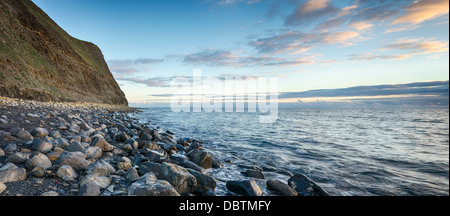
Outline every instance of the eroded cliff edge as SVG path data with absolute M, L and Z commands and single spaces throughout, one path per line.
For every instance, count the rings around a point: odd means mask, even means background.
M 128 105 L 127 99 L 109 70 L 101 51 L 95 44 L 77 39 L 71 36 L 54 22 L 50 17 L 30 0 L 0 0 L 0 96 L 48 101 L 90 102 L 123 105 Z

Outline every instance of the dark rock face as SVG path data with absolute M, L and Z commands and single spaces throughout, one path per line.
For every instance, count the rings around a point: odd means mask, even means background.
M 0 6 L 0 96 L 48 101 L 90 102 L 123 105 L 128 104 L 124 94 L 110 72 L 100 49 L 90 42 L 82 41 L 72 37 L 55 23 L 50 17 L 30 0 L 1 0 Z

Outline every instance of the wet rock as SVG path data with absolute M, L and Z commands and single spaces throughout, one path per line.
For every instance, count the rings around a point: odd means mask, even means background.
M 241 195 L 248 196 L 262 196 L 262 191 L 253 179 L 249 180 L 231 181 L 227 181 L 226 184 L 226 188 L 230 191 Z
M 202 167 L 200 167 L 200 166 L 196 164 L 191 161 L 186 161 L 182 164 L 185 168 L 189 168 L 197 171 L 202 173 L 206 173 L 206 170 Z
M 35 167 L 41 167 L 45 170 L 49 169 L 52 165 L 51 161 L 49 160 L 47 156 L 41 153 L 38 153 L 38 154 L 29 159 L 26 163 L 26 165 L 29 169 L 33 169 Z
M 253 169 L 248 169 L 244 172 L 243 173 L 244 175 L 248 177 L 256 178 L 261 179 L 265 179 L 264 175 L 261 171 L 251 170 Z
M 218 169 L 223 167 L 223 164 L 221 160 L 217 159 L 217 157 L 211 153 L 209 153 L 210 158 L 211 160 L 212 166 L 213 168 L 217 168 Z
M 0 157 L 4 157 L 6 155 L 3 149 L 0 148 Z
M 146 156 L 149 161 L 158 162 L 164 157 L 164 154 L 161 153 L 153 150 L 151 150 L 146 153 Z
M 195 149 L 191 151 L 187 155 L 191 161 L 202 167 L 206 169 L 212 168 L 212 163 L 210 155 L 205 151 L 197 149 Z
M 308 177 L 302 174 L 297 174 L 288 179 L 288 185 L 295 189 L 299 194 L 300 195 L 324 196 L 328 196 L 330 195 Z
M 34 128 L 31 132 L 32 135 L 37 138 L 44 138 L 44 137 L 49 135 L 49 133 L 45 128 L 37 127 L 38 128 Z
M 149 161 L 147 161 L 142 163 L 141 163 L 139 167 L 138 172 L 142 175 L 144 175 L 151 172 L 157 175 L 159 174 L 159 169 L 160 171 L 161 164 Z
M 76 179 L 78 176 L 74 169 L 69 165 L 63 165 L 58 169 L 56 174 L 59 178 L 70 177 L 74 179 Z
M 214 191 L 216 186 L 216 180 L 212 177 L 203 173 L 197 171 L 192 169 L 188 169 L 189 172 L 194 176 L 197 181 L 197 186 L 195 190 L 196 193 L 201 194 L 202 194 L 209 190 Z
M 194 192 L 197 185 L 197 182 L 195 178 L 192 174 L 190 174 L 188 170 L 180 166 L 171 163 L 167 163 L 165 162 L 163 163 L 162 163 L 158 177 L 158 179 L 160 179 L 168 181 L 175 189 L 178 193 L 182 195 L 186 195 L 192 192 Z
M 297 196 L 297 193 L 293 188 L 286 184 L 278 180 L 268 180 L 266 183 L 268 189 L 269 189 L 283 196 Z
M 179 154 L 173 154 L 171 155 L 170 156 L 170 160 L 178 164 L 183 165 L 184 163 L 185 162 L 189 160 L 189 158 L 187 156 Z

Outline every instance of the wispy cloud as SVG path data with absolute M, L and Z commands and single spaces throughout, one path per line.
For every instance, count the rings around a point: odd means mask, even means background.
M 413 2 L 406 7 L 404 14 L 398 17 L 392 21 L 392 24 L 400 24 L 407 23 L 418 24 L 423 22 L 449 13 L 449 0 L 419 0 Z
M 350 55 L 348 60 L 355 60 L 359 61 L 366 60 L 374 60 L 378 59 L 385 60 L 397 60 L 406 59 L 419 54 L 429 54 L 446 52 L 449 50 L 448 46 L 448 42 L 437 41 L 431 40 L 425 40 L 422 38 L 417 38 L 413 39 L 404 39 L 391 43 L 380 48 L 372 52 L 367 53 Z M 382 53 L 377 54 L 373 52 L 382 52 L 387 50 L 390 54 Z M 396 54 L 392 54 L 393 50 L 395 52 L 403 52 Z
M 329 32 L 311 33 L 307 33 L 296 31 L 287 31 L 289 32 L 284 32 L 271 37 L 261 38 L 258 39 L 249 43 L 258 53 L 267 54 L 278 54 L 282 53 L 286 54 L 295 54 L 302 53 L 314 48 L 325 45 L 330 44 L 338 44 L 346 46 L 354 45 L 353 41 L 357 41 L 357 39 L 361 39 L 359 33 L 355 31 Z
M 200 65 L 234 67 L 238 68 L 245 67 L 261 67 L 282 66 L 284 67 L 318 63 L 326 62 L 324 60 L 320 60 L 315 57 L 317 56 L 309 55 L 301 57 L 290 58 L 280 57 L 272 57 L 268 55 L 254 55 L 256 56 L 238 54 L 227 50 L 206 49 L 200 52 L 190 54 L 186 55 L 183 61 L 184 63 L 189 64 Z
M 136 59 L 114 60 L 109 60 L 108 63 L 110 69 L 113 74 L 122 74 L 133 75 L 137 73 L 142 71 L 142 69 L 147 67 L 150 65 L 158 64 L 164 62 L 164 59 L 142 58 L 138 58 L 140 59 Z
M 330 0 L 308 0 L 297 7 L 292 14 L 290 14 L 286 19 L 284 24 L 289 25 L 297 26 L 309 24 L 315 21 L 319 18 L 333 14 L 337 13 L 340 10 L 332 4 Z
M 402 95 L 422 95 L 449 96 L 449 81 L 436 81 L 432 82 L 421 82 L 405 84 L 391 85 L 362 86 L 346 88 L 336 89 L 328 89 L 314 90 L 299 92 L 294 92 L 284 93 L 280 94 L 279 98 L 308 98 L 331 97 L 343 97 L 366 96 L 379 96 Z

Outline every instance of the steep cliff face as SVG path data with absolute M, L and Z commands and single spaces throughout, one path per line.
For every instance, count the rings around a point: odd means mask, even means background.
M 110 72 L 100 49 L 90 42 L 82 41 L 72 37 L 55 23 L 51 18 L 30 0 L 0 0 L 0 95 L 9 97 L 40 100 L 45 101 L 80 101 L 124 105 L 128 104 L 124 94 Z

